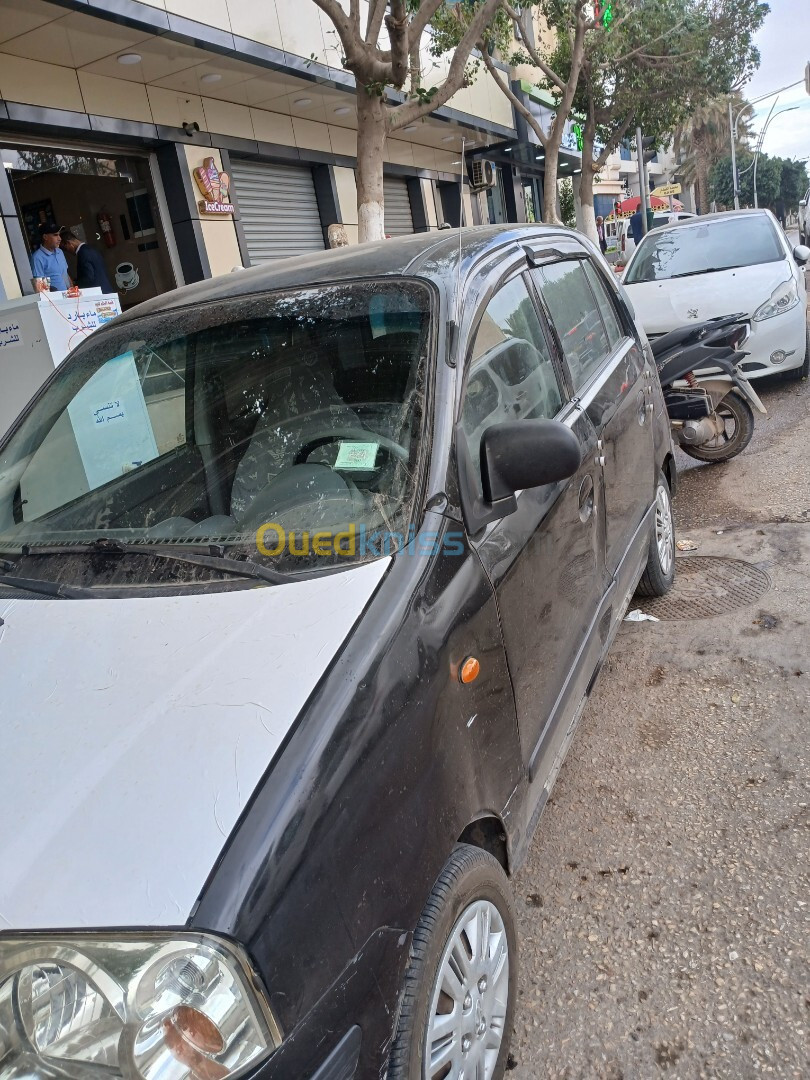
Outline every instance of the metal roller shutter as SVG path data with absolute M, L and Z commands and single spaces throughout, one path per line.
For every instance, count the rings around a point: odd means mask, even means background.
M 383 182 L 384 188 L 384 227 L 385 233 L 391 236 L 410 234 L 414 232 L 414 228 L 410 201 L 406 179 L 385 177 Z
M 251 262 L 257 264 L 289 256 L 324 250 L 325 245 L 311 169 L 231 159 L 233 183 Z

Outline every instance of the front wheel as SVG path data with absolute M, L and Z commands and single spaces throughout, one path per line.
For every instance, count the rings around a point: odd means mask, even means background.
M 722 423 L 722 431 L 710 440 L 698 445 L 689 445 L 683 444 L 679 447 L 690 457 L 707 462 L 724 462 L 736 456 L 746 448 L 752 437 L 754 428 L 754 416 L 751 407 L 742 395 L 736 390 L 731 390 L 718 405 L 716 413 Z
M 636 590 L 639 595 L 649 597 L 665 595 L 672 586 L 675 576 L 675 541 L 674 518 L 669 485 L 664 474 L 660 471 L 657 483 L 652 534 L 650 538 L 647 563 Z
M 443 869 L 426 904 L 416 930 L 402 996 L 397 1031 L 389 1062 L 387 1080 L 456 1080 L 462 1076 L 471 1080 L 501 1080 L 504 1074 L 513 1019 L 517 980 L 516 922 L 508 879 L 498 861 L 490 853 L 469 845 L 458 845 Z
M 798 381 L 810 377 L 810 327 L 806 327 L 806 344 L 804 360 L 801 366 L 784 373 L 783 377 L 789 381 Z

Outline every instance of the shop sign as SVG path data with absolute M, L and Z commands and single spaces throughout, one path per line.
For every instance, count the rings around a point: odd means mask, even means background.
M 682 189 L 680 183 L 672 183 L 659 186 L 652 190 L 651 195 L 657 197 L 662 197 L 673 196 L 681 194 Z
M 194 179 L 203 197 L 198 203 L 201 212 L 209 214 L 231 214 L 235 213 L 235 207 L 229 200 L 229 190 L 230 180 L 227 174 L 218 170 L 213 157 L 206 157 L 202 166 L 193 170 Z

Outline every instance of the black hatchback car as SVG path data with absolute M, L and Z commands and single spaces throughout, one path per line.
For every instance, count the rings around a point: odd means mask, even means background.
M 94 334 L 55 372 L 0 446 L 0 1079 L 112 1077 L 127 1080 L 350 1080 L 491 1080 L 503 1074 L 515 1002 L 518 946 L 508 878 L 522 861 L 595 679 L 634 589 L 662 594 L 674 580 L 673 455 L 656 368 L 627 301 L 592 244 L 568 230 L 531 226 L 415 236 L 281 263 L 191 286 L 144 305 Z

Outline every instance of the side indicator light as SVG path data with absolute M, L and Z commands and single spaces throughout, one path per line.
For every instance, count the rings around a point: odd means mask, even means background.
M 459 676 L 461 683 L 468 684 L 474 681 L 480 673 L 480 664 L 477 658 L 471 656 L 466 658 L 462 664 L 459 672 Z

